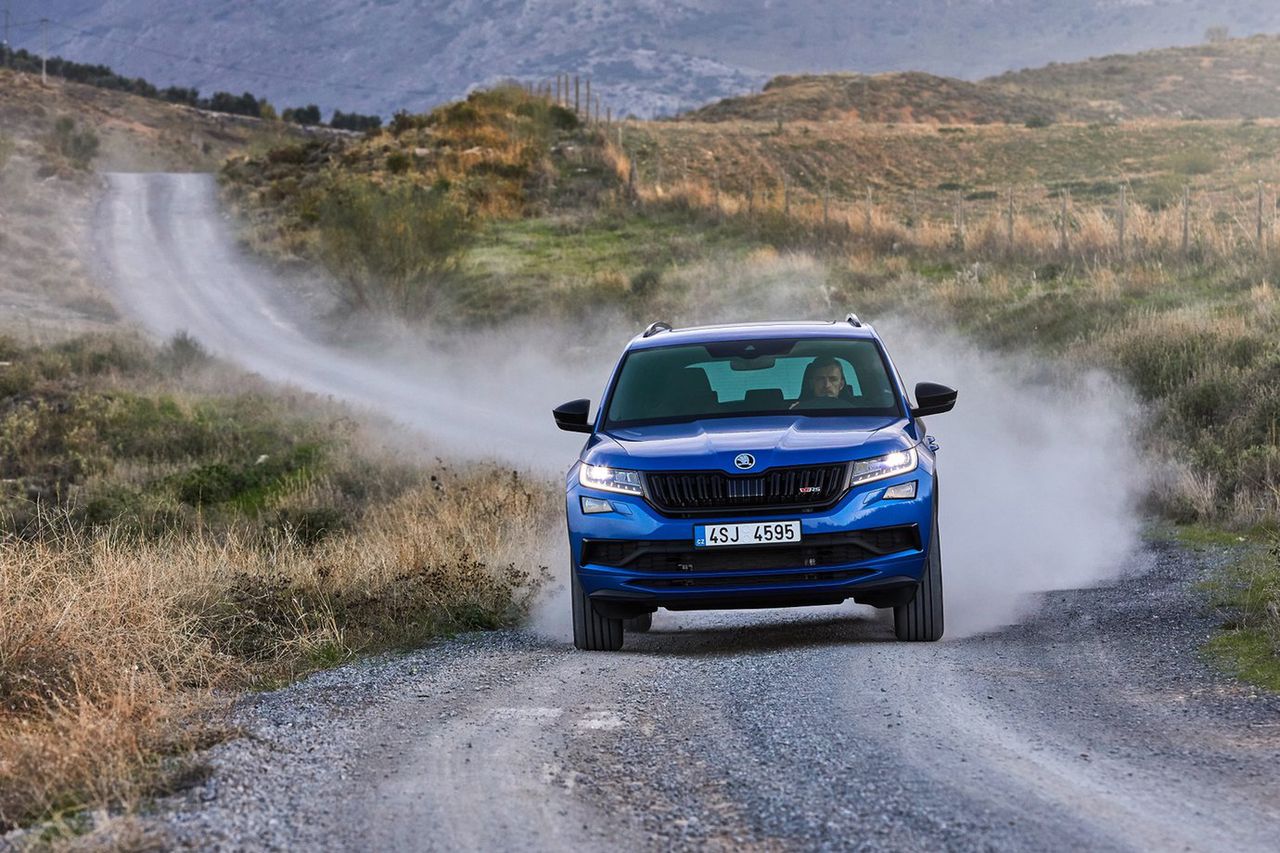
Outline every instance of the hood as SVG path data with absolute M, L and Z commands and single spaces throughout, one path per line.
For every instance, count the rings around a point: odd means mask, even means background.
M 749 470 L 844 461 L 867 458 L 910 447 L 915 443 L 904 430 L 908 423 L 905 419 L 876 417 L 814 417 L 781 415 L 766 417 L 711 419 L 693 422 L 618 429 L 595 435 L 581 454 L 583 462 L 642 470 L 721 470 L 731 473 L 746 473 L 733 462 L 740 453 L 751 453 L 756 463 Z

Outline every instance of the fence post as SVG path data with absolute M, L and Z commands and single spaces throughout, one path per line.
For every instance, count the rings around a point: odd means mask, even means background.
M 1014 252 L 1015 226 L 1014 219 L 1015 213 L 1014 188 L 1010 185 L 1008 189 L 1007 208 L 1007 237 L 1008 251 L 1011 256 Z
M 1190 233 L 1189 224 L 1190 194 L 1190 189 L 1189 185 L 1185 185 L 1182 201 L 1182 224 L 1181 253 L 1185 259 L 1189 254 L 1189 237 Z
M 580 98 L 580 79 L 578 75 L 573 75 L 574 110 L 575 115 L 581 118 Z
M 636 163 L 634 159 L 629 161 L 628 182 L 628 193 L 633 202 L 638 198 L 638 193 L 637 186 L 638 180 Z
M 1120 187 L 1118 219 L 1118 247 L 1121 260 L 1125 259 L 1126 249 L 1126 195 L 1127 187 L 1123 183 Z
M 823 194 L 822 207 L 822 219 L 824 231 L 828 228 L 829 224 L 830 183 L 829 175 L 825 181 Z
M 869 241 L 872 237 L 872 224 L 873 190 L 869 185 L 866 189 L 866 199 L 864 215 L 864 221 L 866 237 Z
M 1257 195 L 1256 236 L 1257 248 L 1260 253 L 1265 252 L 1263 222 L 1264 192 L 1264 185 L 1262 180 L 1257 181 Z
M 1068 225 L 1069 219 L 1069 191 L 1063 190 L 1061 194 L 1061 207 L 1059 217 L 1059 245 L 1060 251 L 1065 255 L 1069 254 L 1070 249 L 1069 246 Z
M 748 177 L 747 200 L 747 210 L 749 218 L 753 218 L 754 214 L 755 190 L 755 182 L 754 173 Z
M 784 216 L 789 216 L 790 210 L 790 186 L 787 174 L 784 171 L 782 175 L 783 193 L 783 208 Z
M 714 185 L 714 213 L 716 221 L 719 221 L 721 217 L 721 188 L 720 175 L 718 163 L 714 165 L 713 177 Z
M 955 195 L 954 210 L 954 221 L 956 232 L 956 239 L 957 247 L 962 253 L 965 249 L 965 224 L 963 203 L 963 199 L 961 194 L 958 190 Z

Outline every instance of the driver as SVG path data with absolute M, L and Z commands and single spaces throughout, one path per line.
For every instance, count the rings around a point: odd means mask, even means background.
M 805 369 L 800 396 L 791 408 L 812 400 L 827 398 L 837 399 L 847 386 L 842 367 L 834 357 L 822 356 L 814 359 Z

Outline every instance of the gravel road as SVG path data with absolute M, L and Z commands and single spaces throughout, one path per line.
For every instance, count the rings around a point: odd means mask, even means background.
M 211 750 L 212 774 L 204 784 L 164 803 L 155 819 L 175 845 L 217 849 L 568 849 L 610 844 L 626 849 L 723 848 L 1275 850 L 1280 815 L 1280 699 L 1234 683 L 1205 665 L 1196 651 L 1214 625 L 1194 586 L 1214 557 L 1153 544 L 1138 557 L 1127 577 L 1108 587 L 1047 595 L 1035 615 L 1019 626 L 969 639 L 929 645 L 898 645 L 884 616 L 855 606 L 714 614 L 658 614 L 652 634 L 632 637 L 622 654 L 577 653 L 563 640 L 520 631 L 465 636 L 414 653 L 347 666 L 245 702 L 235 715 L 246 736 Z
M 1214 623 L 1194 587 L 1215 556 L 1148 544 L 1120 579 L 1087 591 L 1049 593 L 1018 626 L 932 645 L 897 644 L 885 614 L 857 607 L 656 616 L 654 632 L 630 638 L 622 654 L 576 653 L 565 638 L 526 630 L 465 636 L 408 654 L 350 665 L 241 702 L 232 721 L 245 734 L 208 752 L 208 780 L 160 804 L 148 821 L 175 846 L 205 849 L 578 849 L 610 844 L 626 849 L 726 848 L 1275 850 L 1280 836 L 1280 698 L 1258 693 L 1212 671 L 1198 654 Z M 240 259 L 208 176 L 115 175 L 98 216 L 97 253 L 122 309 L 159 337 L 185 328 L 215 351 L 263 375 L 399 415 L 452 450 L 540 442 L 526 452 L 561 471 L 578 444 L 510 413 L 521 405 L 544 420 L 547 399 L 569 399 L 526 377 L 504 377 L 502 400 L 471 400 L 447 385 L 454 365 L 434 374 L 325 347 L 296 324 L 262 271 Z M 961 483 L 966 458 L 1036 471 L 1038 493 L 1060 496 L 1052 507 L 997 495 L 947 505 L 998 515 L 1021 534 L 1018 557 L 979 576 L 988 546 L 977 533 L 951 562 L 950 625 L 969 621 L 992 600 L 1054 585 L 1084 585 L 1102 578 L 1092 570 L 1129 547 L 1103 495 L 1128 504 L 1123 488 L 1100 488 L 1093 472 L 1062 483 L 1054 475 L 1081 465 L 1080 447 L 1112 444 L 1090 433 L 1078 443 L 1054 439 L 1054 428 L 1077 432 L 1096 416 L 1060 417 L 1043 400 L 1028 408 L 1050 412 L 1039 422 L 1022 412 L 995 448 L 964 443 L 991 430 L 984 420 L 966 431 L 954 419 L 948 471 Z M 1005 412 L 1024 391 L 992 386 L 985 408 Z M 955 515 L 947 541 L 986 522 Z M 533 358 L 508 361 L 541 370 Z M 1029 462 L 1012 450 L 1033 447 Z

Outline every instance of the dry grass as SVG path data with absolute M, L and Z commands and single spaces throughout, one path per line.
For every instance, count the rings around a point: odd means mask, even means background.
M 521 618 L 542 580 L 544 543 L 557 540 L 558 503 L 553 485 L 493 467 L 432 468 L 385 449 L 375 428 L 354 426 L 349 411 L 295 394 L 274 399 L 262 385 L 212 361 L 181 335 L 159 351 L 129 336 L 83 338 L 43 348 L 0 339 L 0 829 L 97 805 L 128 809 L 149 794 L 180 783 L 192 770 L 191 751 L 220 734 L 219 713 L 235 693 L 253 685 L 273 684 L 365 652 L 422 643 L 444 632 L 509 625 Z
M 1265 189 L 1259 242 L 1256 198 L 1198 194 L 1189 195 L 1185 214 L 1181 204 L 1155 209 L 1135 200 L 1133 194 L 1079 201 L 1038 188 L 1015 191 L 1011 210 L 1008 193 L 973 202 L 954 194 L 948 202 L 938 202 L 939 195 L 887 200 L 871 191 L 857 201 L 768 181 L 750 185 L 745 192 L 732 192 L 715 178 L 685 176 L 669 182 L 640 185 L 639 198 L 650 205 L 688 210 L 717 220 L 734 219 L 768 239 L 780 238 L 805 245 L 827 244 L 844 250 L 988 260 L 1126 263 L 1153 260 L 1224 261 L 1247 256 L 1266 260 L 1280 249 L 1280 219 L 1276 214 L 1276 191 Z
M 192 534 L 145 542 L 112 534 L 69 533 L 51 541 L 10 539 L 0 550 L 0 828 L 86 805 L 132 806 L 188 769 L 178 758 L 219 733 L 216 713 L 232 690 L 291 677 L 366 651 L 417 642 L 444 632 L 507 624 L 521 617 L 542 580 L 537 558 L 552 530 L 554 490 L 503 470 L 481 469 L 446 474 L 370 516 L 354 531 L 311 548 L 285 535 L 266 540 L 249 530 L 218 536 Z

